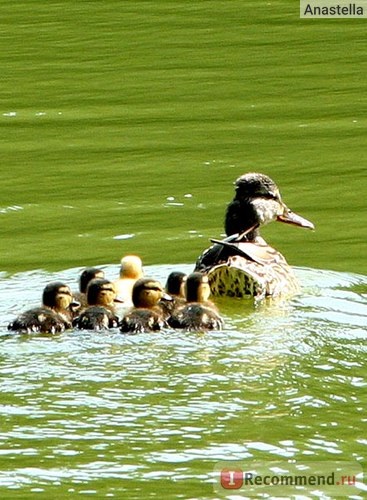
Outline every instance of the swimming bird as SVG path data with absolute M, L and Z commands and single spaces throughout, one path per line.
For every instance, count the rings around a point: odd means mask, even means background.
M 121 301 L 117 296 L 114 285 L 112 282 L 106 279 L 94 279 L 89 282 L 87 289 L 87 297 L 88 307 L 82 311 L 78 317 L 73 320 L 73 326 L 79 329 L 85 329 L 98 331 L 119 326 L 118 325 L 119 319 L 115 312 L 115 303 Z
M 168 325 L 165 319 L 166 314 L 160 306 L 161 300 L 173 300 L 165 292 L 161 283 L 153 279 L 147 278 L 140 278 L 134 285 L 132 293 L 133 309 L 124 316 L 120 323 L 120 331 L 124 333 L 139 333 L 157 331 Z
M 62 332 L 66 329 L 71 328 L 72 324 L 72 318 L 76 311 L 81 305 L 74 300 L 69 286 L 61 282 L 53 282 L 46 285 L 43 291 L 42 300 L 42 306 L 30 309 L 22 313 L 12 322 L 8 326 L 8 330 L 15 331 L 22 333 L 55 333 Z
M 186 303 L 185 288 L 186 281 L 187 277 L 186 273 L 179 271 L 173 271 L 168 275 L 165 286 L 165 292 L 173 299 L 170 301 L 162 301 L 161 306 L 166 314 L 166 319 L 170 316 L 176 308 L 185 304 Z
M 246 173 L 238 178 L 235 182 L 235 196 L 227 207 L 225 218 L 225 230 L 227 237 L 223 240 L 212 239 L 213 245 L 202 253 L 197 260 L 195 270 L 207 274 L 211 290 L 213 295 L 225 295 L 233 297 L 240 297 L 253 296 L 258 300 L 268 296 L 277 296 L 281 294 L 293 294 L 299 290 L 298 283 L 293 271 L 281 253 L 269 246 L 261 236 L 259 231 L 260 227 L 274 220 L 314 230 L 314 225 L 309 221 L 291 211 L 282 200 L 279 190 L 275 182 L 265 175 L 260 173 Z
M 86 291 L 87 293 L 87 287 L 90 281 L 97 278 L 101 279 L 105 279 L 105 274 L 103 270 L 99 268 L 93 267 L 89 267 L 84 269 L 79 278 L 79 292 L 74 292 L 74 299 L 81 303 L 81 308 L 84 308 L 88 306 Z
M 211 292 L 207 276 L 199 272 L 192 272 L 187 278 L 185 286 L 186 297 L 187 303 L 174 311 L 168 322 L 171 327 L 184 329 L 187 331 L 218 330 L 222 328 L 223 324 L 223 320 L 220 316 L 216 307 L 209 299 Z
M 187 276 L 184 272 L 178 271 L 174 271 L 169 274 L 165 285 L 165 289 L 168 294 L 172 296 L 185 298 L 185 285 Z
M 134 285 L 137 280 L 143 277 L 143 270 L 142 261 L 139 256 L 133 255 L 126 255 L 121 259 L 119 275 L 118 279 L 114 281 L 114 285 L 116 289 L 116 292 L 121 299 L 122 299 L 124 303 L 124 307 L 131 306 L 133 305 L 132 300 L 132 290 Z

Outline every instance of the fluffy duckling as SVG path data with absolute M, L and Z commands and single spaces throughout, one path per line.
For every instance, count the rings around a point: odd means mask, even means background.
M 172 297 L 172 301 L 164 301 L 160 304 L 167 318 L 172 315 L 173 311 L 179 307 L 183 306 L 186 302 L 185 293 L 185 286 L 187 275 L 183 272 L 177 271 L 173 271 L 168 275 L 167 280 L 165 286 L 165 292 Z
M 87 298 L 88 306 L 73 322 L 73 326 L 82 329 L 86 329 L 98 331 L 110 328 L 117 327 L 119 319 L 116 315 L 114 308 L 115 302 L 120 302 L 120 300 L 117 296 L 114 285 L 111 281 L 104 279 L 92 279 L 87 288 Z
M 190 274 L 187 278 L 185 287 L 187 304 L 177 309 L 168 320 L 169 325 L 174 328 L 181 328 L 190 331 L 213 330 L 218 330 L 222 328 L 223 324 L 223 320 L 219 315 L 217 309 L 213 303 L 208 300 L 210 295 L 210 288 L 207 276 L 199 272 L 195 272 Z
M 126 255 L 121 259 L 120 272 L 119 277 L 114 283 L 118 296 L 123 300 L 125 306 L 133 307 L 132 294 L 133 287 L 137 280 L 143 277 L 143 273 L 142 262 L 139 256 L 133 255 Z
M 66 329 L 72 327 L 72 318 L 75 312 L 81 305 L 74 300 L 69 286 L 61 282 L 52 282 L 44 288 L 42 299 L 42 306 L 26 311 L 8 325 L 8 330 L 17 331 L 21 333 L 55 333 L 62 332 Z
M 74 298 L 81 304 L 81 308 L 85 308 L 88 306 L 87 297 L 87 293 L 86 295 L 88 285 L 92 279 L 105 279 L 105 274 L 103 270 L 99 268 L 93 267 L 88 267 L 82 272 L 79 278 L 79 292 L 74 293 Z
M 169 274 L 166 282 L 165 289 L 167 293 L 173 297 L 179 297 L 185 299 L 185 286 L 187 275 L 183 272 L 178 271 L 174 271 Z
M 157 280 L 146 278 L 142 278 L 135 282 L 132 292 L 132 297 L 134 308 L 127 314 L 124 317 L 120 323 L 120 331 L 124 333 L 139 333 L 155 331 L 159 330 L 167 325 L 164 312 L 160 306 L 161 300 L 173 300 L 165 293 L 161 284 Z

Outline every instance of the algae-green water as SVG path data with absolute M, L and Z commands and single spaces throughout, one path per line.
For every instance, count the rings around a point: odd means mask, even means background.
M 300 20 L 298 2 L 182 1 L 2 1 L 0 40 L 1 79 L 0 96 L 1 158 L 0 245 L 1 377 L 0 496 L 5 499 L 94 497 L 137 498 L 217 498 L 215 464 L 235 460 L 250 468 L 255 461 L 303 464 L 305 460 L 332 465 L 336 460 L 364 466 L 366 459 L 366 257 L 366 19 Z M 313 232 L 274 223 L 261 232 L 267 241 L 285 255 L 302 283 L 302 293 L 288 302 L 254 308 L 249 302 L 224 300 L 218 303 L 227 325 L 222 333 L 186 335 L 172 331 L 126 338 L 114 331 L 98 335 L 71 331 L 56 337 L 9 336 L 5 326 L 16 314 L 40 302 L 43 285 L 60 277 L 76 289 L 79 273 L 86 265 L 101 265 L 111 279 L 116 276 L 121 255 L 139 253 L 149 273 L 164 281 L 171 269 L 189 270 L 211 237 L 221 237 L 225 207 L 233 195 L 233 180 L 246 171 L 260 171 L 275 179 L 288 206 L 316 224 Z M 319 498 L 328 497 L 317 489 L 298 493 Z M 360 483 L 352 498 L 364 498 L 366 491 Z M 233 493 L 232 498 L 247 498 L 244 490 Z

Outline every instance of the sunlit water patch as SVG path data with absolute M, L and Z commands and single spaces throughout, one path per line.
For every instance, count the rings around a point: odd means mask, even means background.
M 57 279 L 65 280 L 76 291 L 81 267 L 57 273 L 34 271 L 1 278 L 1 376 L 0 489 L 2 498 L 30 498 L 38 492 L 120 497 L 127 494 L 132 498 L 161 496 L 162 489 L 169 498 L 213 498 L 214 466 L 219 461 L 266 462 L 274 459 L 289 462 L 344 460 L 363 463 L 367 457 L 365 433 L 366 373 L 367 278 L 363 276 L 310 269 L 295 269 L 303 287 L 302 294 L 287 302 L 266 303 L 255 308 L 250 301 L 217 300 L 227 326 L 223 332 L 189 334 L 169 330 L 156 334 L 125 336 L 116 331 L 101 333 L 70 331 L 54 336 L 32 336 L 9 334 L 5 326 L 17 313 L 39 304 L 44 284 Z M 164 282 L 173 269 L 192 271 L 192 265 L 146 267 L 146 274 Z M 118 266 L 102 266 L 107 277 L 112 279 L 118 275 Z

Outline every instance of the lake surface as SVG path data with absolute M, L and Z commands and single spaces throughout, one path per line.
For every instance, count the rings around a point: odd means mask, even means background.
M 1 380 L 0 497 L 6 499 L 94 497 L 98 498 L 218 498 L 216 467 L 235 461 L 246 469 L 275 461 L 285 470 L 293 464 L 320 463 L 328 470 L 340 462 L 362 467 L 366 462 L 366 328 L 367 324 L 366 207 L 366 20 L 299 20 L 299 3 L 288 0 L 274 2 L 229 0 L 105 2 L 3 1 L 1 5 L 1 78 L 0 105 L 1 149 L 0 328 Z M 123 336 L 114 331 L 98 335 L 71 331 L 54 337 L 8 335 L 6 324 L 23 310 L 39 304 L 44 284 L 60 278 L 76 289 L 79 273 L 86 265 L 101 265 L 111 279 L 117 275 L 121 255 L 139 253 L 149 273 L 163 281 L 172 269 L 192 270 L 195 259 L 214 237 L 222 235 L 224 210 L 233 195 L 233 181 L 248 170 L 266 173 L 276 181 L 288 206 L 316 224 L 314 233 L 273 223 L 262 230 L 267 241 L 282 252 L 295 268 L 303 291 L 288 303 L 267 303 L 255 309 L 250 301 L 218 300 L 226 324 L 224 332 L 188 335 L 170 330 L 156 335 Z M 300 490 L 299 497 L 328 498 L 325 492 Z M 365 498 L 367 489 L 359 484 L 349 498 Z M 247 497 L 242 491 L 227 494 L 233 499 Z
M 306 464 L 310 462 L 333 468 L 340 461 L 362 466 L 366 460 L 366 325 L 367 309 L 366 276 L 297 268 L 296 272 L 303 285 L 302 294 L 289 302 L 269 303 L 255 309 L 249 302 L 224 298 L 218 303 L 225 320 L 225 331 L 205 334 L 187 334 L 175 331 L 129 336 L 113 331 L 99 334 L 72 331 L 56 336 L 33 336 L 9 335 L 4 328 L 18 309 L 35 304 L 44 284 L 57 278 L 76 285 L 81 268 L 73 268 L 57 274 L 35 271 L 3 279 L 0 302 L 2 323 L 1 348 L 1 412 L 2 416 L 0 489 L 2 498 L 30 498 L 54 495 L 58 498 L 81 496 L 128 498 L 195 498 L 218 498 L 213 489 L 218 482 L 214 467 L 235 461 L 248 468 L 256 463 Z M 149 266 L 145 273 L 164 282 L 173 266 Z M 112 278 L 118 274 L 118 266 L 104 266 L 107 277 Z M 351 498 L 362 499 L 367 491 L 365 487 Z M 315 492 L 311 498 L 335 498 Z M 179 268 L 188 273 L 192 267 L 180 264 Z M 243 492 L 229 498 L 247 498 Z

